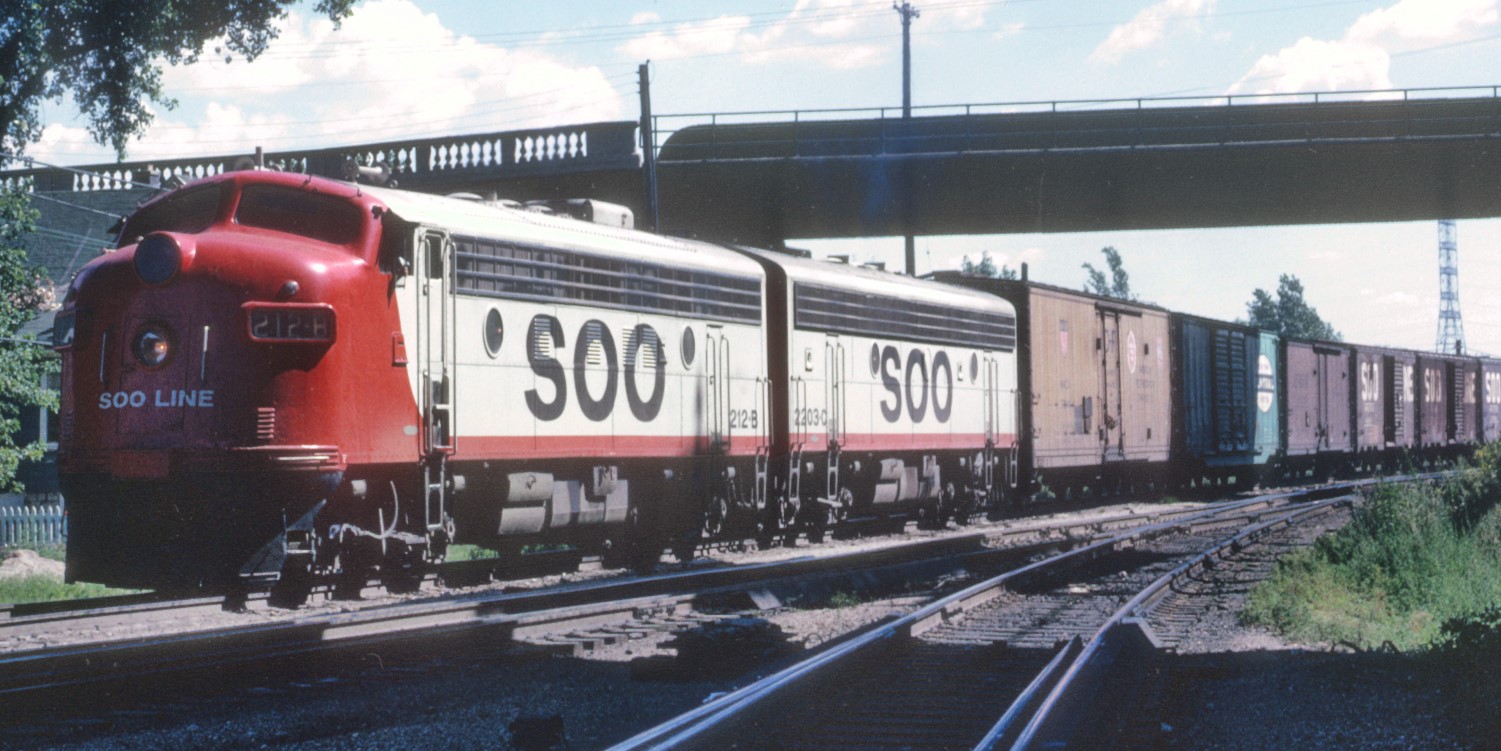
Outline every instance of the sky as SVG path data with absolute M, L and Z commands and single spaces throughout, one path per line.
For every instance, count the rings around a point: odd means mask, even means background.
M 794 110 L 901 106 L 901 22 L 890 0 L 566 0 L 550 3 L 496 3 L 491 0 L 366 0 L 336 29 L 307 3 L 295 7 L 267 52 L 252 63 L 208 53 L 195 65 L 166 69 L 163 87 L 179 106 L 158 110 L 155 125 L 129 147 L 128 160 L 320 148 L 408 138 L 498 131 L 638 117 L 636 66 L 651 61 L 653 109 L 666 129 L 703 121 L 701 113 L 778 112 L 741 120 L 784 119 Z M 1430 88 L 1467 89 L 1425 96 L 1491 95 L 1501 80 L 1501 10 L 1493 0 L 912 0 L 913 106 L 951 105 L 1181 97 L 1196 105 L 1219 96 Z M 1349 341 L 1428 350 L 1435 342 L 1439 301 L 1436 223 L 1407 223 L 917 238 L 918 271 L 955 267 L 988 251 L 998 264 L 1028 264 L 1031 279 L 1080 288 L 1086 262 L 1103 269 L 1102 246 L 1117 247 L 1139 297 L 1173 309 L 1224 319 L 1242 317 L 1254 289 L 1275 290 L 1281 273 L 1301 278 L 1309 301 Z M 1459 296 L 1469 350 L 1501 355 L 1501 220 L 1465 220 L 1458 223 Z M 65 102 L 47 106 L 45 137 L 27 152 L 45 163 L 92 164 L 114 161 L 113 152 L 92 142 L 74 108 Z M 791 241 L 797 246 L 901 267 L 901 238 Z

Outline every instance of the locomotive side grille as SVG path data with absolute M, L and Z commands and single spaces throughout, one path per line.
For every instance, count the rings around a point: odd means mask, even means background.
M 981 312 L 969 309 L 903 299 L 801 283 L 794 287 L 795 326 L 800 329 L 838 333 L 855 333 L 880 338 L 894 337 L 927 343 L 980 348 L 1004 352 L 1014 351 L 1016 341 L 1016 322 L 1014 316 Z
M 261 443 L 270 443 L 274 441 L 275 435 L 276 411 L 274 407 L 258 407 L 256 418 L 256 440 Z
M 487 297 L 555 302 L 564 301 L 623 310 L 732 322 L 757 323 L 761 320 L 761 286 L 758 278 L 586 253 L 477 238 L 455 236 L 456 284 L 459 293 Z

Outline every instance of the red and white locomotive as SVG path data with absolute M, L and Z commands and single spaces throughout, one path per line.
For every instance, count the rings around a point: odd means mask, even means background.
M 1014 475 L 1017 369 L 1013 305 L 980 292 L 797 256 L 676 239 L 491 203 L 386 190 L 295 174 L 247 171 L 207 178 L 153 199 L 125 222 L 117 249 L 91 262 L 70 284 L 54 337 L 64 363 L 59 462 L 69 506 L 68 578 L 148 588 L 231 588 L 278 580 L 299 586 L 315 571 L 340 571 L 360 581 L 371 572 L 405 585 L 456 541 L 510 551 L 530 542 L 566 542 L 652 563 L 669 546 L 684 554 L 705 537 L 821 537 L 828 524 L 853 513 L 918 512 L 934 520 L 996 501 Z

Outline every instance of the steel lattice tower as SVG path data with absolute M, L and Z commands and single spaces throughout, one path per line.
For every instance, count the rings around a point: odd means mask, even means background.
M 1437 334 L 1435 346 L 1436 351 L 1460 354 L 1464 353 L 1464 335 L 1459 302 L 1458 285 L 1456 224 L 1454 220 L 1447 219 L 1438 221 L 1438 241 L 1440 296 L 1440 303 Z

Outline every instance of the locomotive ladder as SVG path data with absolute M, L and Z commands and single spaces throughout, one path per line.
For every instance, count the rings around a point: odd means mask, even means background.
M 453 286 L 453 244 L 447 233 L 426 228 L 418 230 L 416 245 L 424 255 L 417 265 L 422 277 L 419 285 L 418 316 L 419 349 L 422 358 L 421 379 L 423 386 L 423 448 L 425 524 L 429 540 L 446 537 L 449 484 L 448 458 L 456 449 L 455 403 L 456 348 L 455 333 L 456 303 Z

